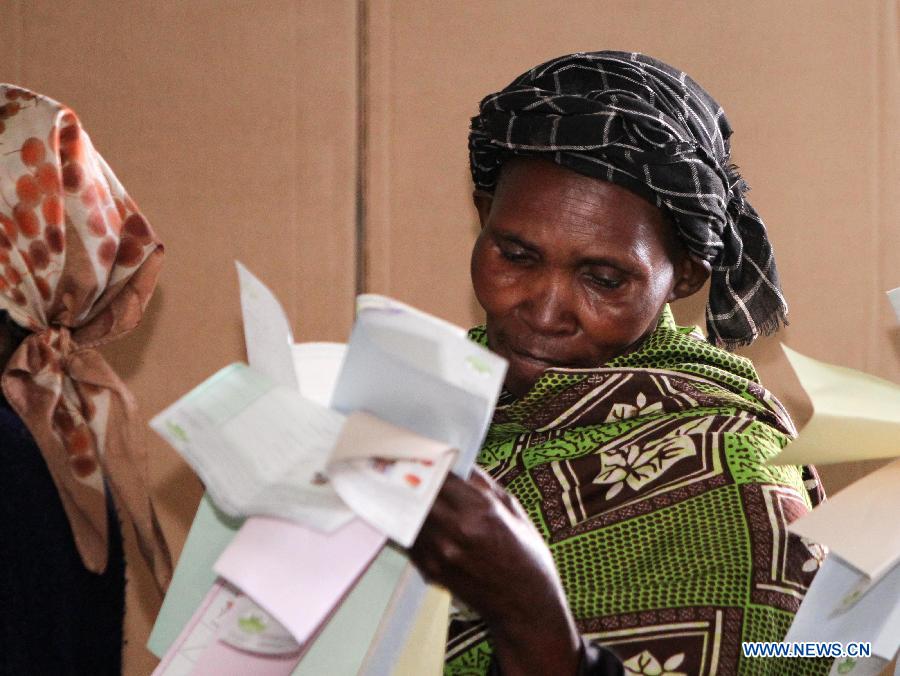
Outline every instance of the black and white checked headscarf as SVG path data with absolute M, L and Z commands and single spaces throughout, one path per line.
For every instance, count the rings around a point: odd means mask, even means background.
M 567 55 L 544 63 L 521 75 L 504 89 L 481 100 L 479 115 L 472 119 L 469 141 L 471 168 L 476 188 L 493 193 L 503 161 L 513 155 L 542 156 L 584 175 L 614 182 L 643 196 L 670 214 L 689 253 L 712 264 L 712 279 L 706 313 L 709 341 L 730 349 L 753 341 L 759 335 L 774 332 L 785 320 L 788 308 L 780 288 L 772 251 L 762 220 L 744 197 L 748 187 L 729 160 L 729 138 L 732 132 L 723 110 L 706 91 L 684 73 L 643 54 L 608 51 Z

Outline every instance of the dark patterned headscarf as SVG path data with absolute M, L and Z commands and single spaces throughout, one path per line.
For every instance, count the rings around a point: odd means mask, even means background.
M 503 162 L 513 155 L 546 157 L 579 173 L 622 185 L 668 212 L 688 252 L 712 265 L 712 278 L 706 313 L 709 341 L 730 349 L 753 341 L 758 335 L 772 333 L 785 321 L 787 306 L 779 285 L 773 254 L 762 220 L 744 196 L 748 187 L 729 160 L 731 128 L 719 104 L 686 74 L 641 53 L 605 52 L 569 54 L 538 66 L 515 79 L 508 87 L 481 100 L 479 115 L 473 118 L 469 140 L 471 168 L 476 188 L 493 193 Z

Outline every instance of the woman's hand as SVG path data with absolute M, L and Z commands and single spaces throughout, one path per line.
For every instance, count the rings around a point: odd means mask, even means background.
M 576 674 L 580 657 L 580 640 L 550 553 L 541 536 L 517 501 L 500 488 L 480 470 L 476 470 L 468 481 L 449 475 L 410 552 L 410 557 L 428 579 L 445 587 L 461 600 L 479 612 L 489 627 L 496 659 L 504 676 L 516 674 Z

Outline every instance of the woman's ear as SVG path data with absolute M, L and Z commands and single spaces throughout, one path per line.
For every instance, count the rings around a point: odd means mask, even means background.
M 701 289 L 711 274 L 711 266 L 709 262 L 695 257 L 689 254 L 684 254 L 676 267 L 675 283 L 669 297 L 669 302 L 692 295 Z
M 473 201 L 477 210 L 479 215 L 480 223 L 482 229 L 486 226 L 493 199 L 493 194 L 480 190 L 475 190 L 473 193 Z

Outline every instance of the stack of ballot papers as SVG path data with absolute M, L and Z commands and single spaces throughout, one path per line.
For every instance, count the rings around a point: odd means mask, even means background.
M 206 485 L 207 493 L 199 508 L 147 647 L 163 659 L 154 674 L 424 674 L 440 672 L 449 602 L 446 592 L 430 588 L 389 540 L 405 547 L 413 542 L 448 471 L 467 474 L 487 429 L 506 369 L 506 361 L 468 340 L 464 330 L 390 299 L 374 295 L 359 296 L 356 321 L 348 344 L 294 344 L 289 323 L 275 296 L 243 266 L 238 264 L 248 363 L 226 366 L 154 418 L 150 425 L 186 459 Z
M 829 547 L 829 554 L 810 587 L 786 637 L 787 642 L 870 642 L 872 656 L 836 659 L 831 673 L 859 676 L 879 675 L 900 650 L 900 470 L 900 458 L 837 493 L 806 515 L 789 525 L 789 530 L 806 539 Z M 798 438 L 770 461 L 774 464 L 821 464 L 900 456 L 900 386 L 860 372 L 819 362 L 785 348 L 786 354 L 813 406 L 813 416 Z M 889 293 L 900 318 L 900 288 Z

